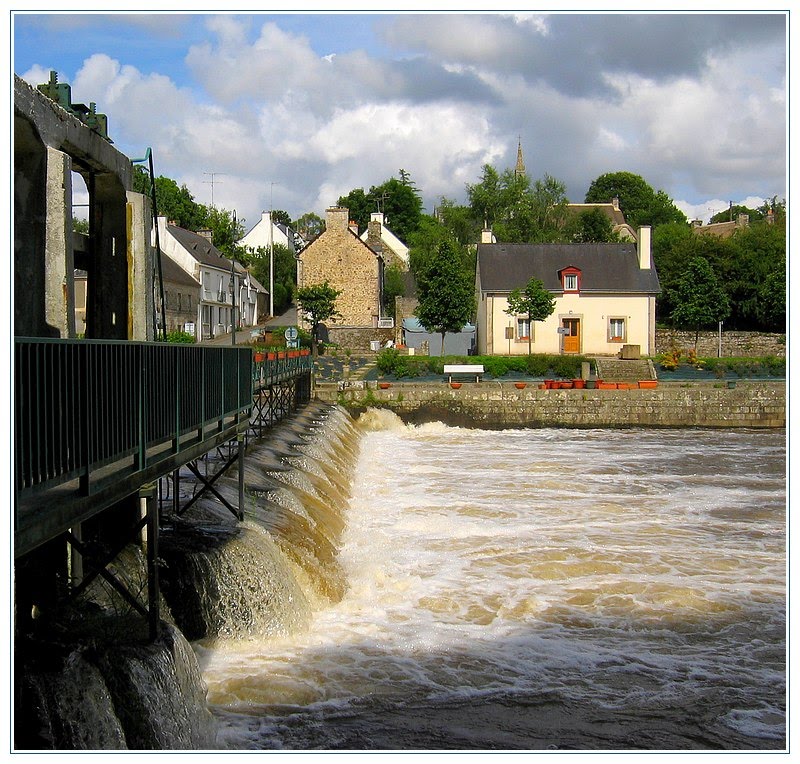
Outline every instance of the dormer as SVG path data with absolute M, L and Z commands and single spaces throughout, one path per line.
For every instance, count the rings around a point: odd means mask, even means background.
M 561 283 L 562 289 L 565 294 L 578 294 L 580 291 L 582 270 L 573 266 L 569 266 L 559 271 L 559 278 Z

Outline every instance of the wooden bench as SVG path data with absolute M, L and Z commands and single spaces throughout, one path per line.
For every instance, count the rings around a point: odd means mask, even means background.
M 475 376 L 476 382 L 480 382 L 481 377 L 484 373 L 484 369 L 483 365 L 477 364 L 446 364 L 443 368 L 444 373 L 448 378 L 448 382 L 452 382 L 452 377 L 455 375 L 464 375 Z

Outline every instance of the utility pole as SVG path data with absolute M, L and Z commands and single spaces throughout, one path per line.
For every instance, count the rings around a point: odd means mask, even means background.
M 270 319 L 274 318 L 274 280 L 273 235 L 273 189 L 274 183 L 270 182 L 270 200 L 269 223 L 269 240 L 270 262 L 270 283 L 269 287 L 270 301 Z

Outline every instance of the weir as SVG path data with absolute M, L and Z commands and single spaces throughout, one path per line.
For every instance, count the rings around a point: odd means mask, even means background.
M 172 514 L 170 502 L 160 506 L 159 575 L 162 584 L 158 606 L 162 621 L 158 639 L 149 642 L 142 620 L 117 588 L 98 576 L 75 598 L 43 613 L 33 621 L 34 629 L 17 635 L 16 742 L 17 748 L 85 749 L 89 748 L 132 749 L 215 748 L 214 725 L 205 704 L 205 693 L 195 655 L 186 640 L 213 640 L 221 636 L 290 633 L 306 626 L 313 611 L 342 597 L 345 584 L 336 557 L 354 462 L 358 452 L 358 431 L 347 413 L 335 407 L 307 404 L 271 428 L 263 439 L 250 441 L 241 475 L 234 469 L 216 479 L 216 493 L 235 502 L 241 477 L 246 492 L 240 521 L 210 492 L 199 497 L 186 512 Z M 128 543 L 109 567 L 112 575 L 136 592 L 147 588 L 147 562 L 140 545 Z

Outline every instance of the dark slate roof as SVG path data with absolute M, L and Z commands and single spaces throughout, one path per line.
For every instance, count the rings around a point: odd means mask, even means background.
M 590 243 L 586 244 L 479 244 L 477 253 L 481 287 L 484 292 L 507 292 L 524 286 L 530 278 L 540 279 L 548 291 L 562 292 L 559 271 L 571 266 L 581 269 L 581 292 L 658 293 L 661 288 L 654 267 L 648 270 L 640 270 L 636 245 L 632 243 Z
M 161 272 L 164 281 L 199 288 L 200 284 L 192 275 L 188 273 L 167 255 L 162 253 L 161 262 Z
M 179 227 L 170 225 L 168 229 L 178 242 L 201 263 L 226 270 L 230 270 L 231 261 L 223 256 L 219 250 L 204 236 Z

